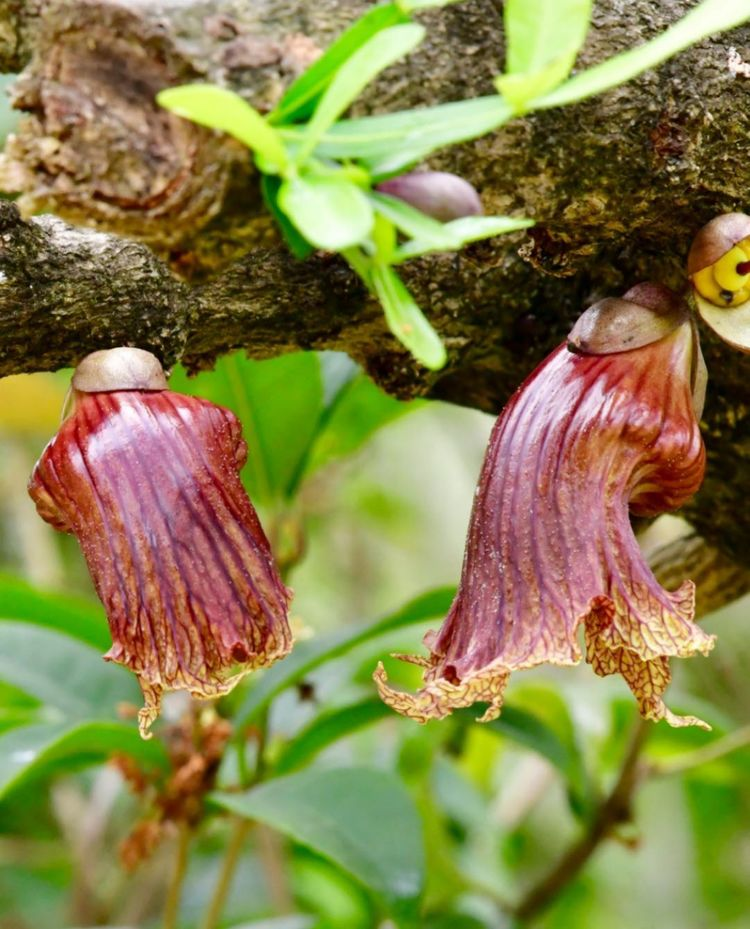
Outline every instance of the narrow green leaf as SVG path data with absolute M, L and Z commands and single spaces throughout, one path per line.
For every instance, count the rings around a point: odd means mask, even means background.
M 272 123 L 288 122 L 307 117 L 315 103 L 329 84 L 339 68 L 372 36 L 388 27 L 408 21 L 408 16 L 394 2 L 373 7 L 337 38 L 315 62 L 292 83 L 269 118 Z
M 374 263 L 371 274 L 373 287 L 384 309 L 387 323 L 391 331 L 402 344 L 406 346 L 415 358 L 431 370 L 438 370 L 443 367 L 447 359 L 445 348 L 439 336 L 432 327 L 395 271 L 389 266 Z
M 392 718 L 394 712 L 379 699 L 369 698 L 357 703 L 324 712 L 317 717 L 289 743 L 273 767 L 276 775 L 286 774 L 305 765 L 325 748 L 350 734 L 385 718 Z
M 448 6 L 463 1 L 461 0 L 398 0 L 398 5 L 405 11 L 410 13 L 421 10 Z
M 388 175 L 387 165 L 392 164 L 391 174 L 399 173 L 399 166 L 416 161 L 438 148 L 479 137 L 501 126 L 514 115 L 512 107 L 498 95 L 492 95 L 425 108 L 339 121 L 322 136 L 317 147 L 317 155 L 337 159 L 356 158 L 369 165 L 378 165 L 378 178 Z M 304 133 L 299 128 L 285 128 L 280 130 L 282 136 L 292 144 L 300 145 Z
M 265 823 L 329 859 L 360 881 L 397 912 L 414 912 L 424 881 L 424 861 L 422 827 L 414 804 L 401 782 L 386 772 L 364 768 L 348 768 L 329 770 L 308 770 L 272 780 L 243 794 L 216 793 L 209 796 L 213 803 L 238 815 Z
M 279 172 L 283 172 L 288 160 L 287 154 L 279 135 L 263 116 L 241 97 L 232 91 L 212 84 L 188 84 L 162 90 L 155 96 L 159 105 L 198 124 L 225 132 L 247 145 Z
M 534 221 L 523 218 L 492 216 L 471 216 L 458 219 L 445 224 L 446 228 L 453 234 L 457 243 L 454 249 L 458 249 L 470 242 L 527 228 L 534 225 Z M 398 264 L 417 256 L 440 250 L 424 240 L 415 239 L 404 243 L 396 249 L 393 263 Z
M 455 588 L 445 587 L 430 591 L 416 598 L 394 613 L 365 627 L 346 628 L 296 645 L 289 657 L 264 673 L 245 699 L 236 716 L 238 729 L 257 717 L 279 693 L 300 681 L 318 667 L 347 653 L 356 647 L 387 633 L 443 615 L 448 612 L 455 593 Z
M 425 27 L 411 23 L 389 27 L 373 35 L 339 67 L 316 107 L 313 115 L 304 132 L 301 146 L 295 157 L 298 164 L 303 163 L 315 147 L 322 136 L 348 107 L 367 84 L 382 71 L 415 48 L 424 39 Z
M 131 755 L 146 765 L 167 768 L 168 764 L 163 744 L 157 740 L 142 740 L 136 727 L 116 722 L 87 722 L 83 723 L 43 723 L 14 729 L 0 735 L 0 798 L 4 797 L 15 788 L 41 776 L 99 763 L 115 752 Z
M 700 4 L 660 35 L 643 45 L 620 54 L 575 76 L 553 91 L 534 101 L 534 109 L 550 108 L 576 102 L 614 87 L 661 63 L 691 45 L 707 37 L 735 27 L 750 19 L 750 0 L 704 0 Z
M 504 7 L 504 19 L 507 49 L 506 56 L 506 73 L 497 79 L 498 88 L 517 111 L 521 110 L 527 101 L 554 88 L 567 76 L 585 39 L 591 14 L 592 0 L 506 0 Z
M 280 207 L 306 239 L 318 248 L 330 251 L 337 251 L 360 243 L 368 236 L 372 228 L 374 216 L 371 204 L 362 189 L 345 178 L 305 176 L 286 181 L 281 185 L 278 198 Z
M 85 719 L 116 719 L 119 704 L 124 702 L 138 705 L 142 704 L 142 696 L 134 676 L 122 667 L 104 662 L 99 651 L 79 641 L 61 633 L 22 622 L 0 622 L 0 679 L 9 683 L 70 718 Z
M 450 227 L 451 223 L 443 223 L 431 217 L 402 200 L 392 196 L 375 192 L 370 195 L 377 211 L 389 219 L 405 234 L 428 243 L 434 250 L 449 251 L 457 249 L 461 243 Z
M 92 601 L 66 594 L 40 590 L 11 575 L 0 574 L 0 620 L 21 620 L 62 631 L 73 637 L 103 650 L 111 644 L 106 618 L 102 607 Z
M 189 394 L 196 394 L 229 408 L 240 418 L 249 449 L 248 460 L 243 476 L 253 501 L 264 505 L 286 500 L 294 490 L 296 478 L 315 434 L 323 403 L 323 386 L 319 359 L 314 353 L 298 352 L 263 361 L 250 360 L 238 353 L 221 358 L 213 371 L 190 378 L 178 365 L 170 381 L 170 388 Z

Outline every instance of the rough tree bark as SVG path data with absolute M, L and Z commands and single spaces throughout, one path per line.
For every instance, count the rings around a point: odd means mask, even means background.
M 163 86 L 204 78 L 236 88 L 261 109 L 272 107 L 285 86 L 342 28 L 371 4 L 356 0 L 0 0 L 0 68 L 22 72 L 15 86 L 15 102 L 26 114 L 0 165 L 0 187 L 19 193 L 22 212 L 56 213 L 24 221 L 13 204 L 0 204 L 0 375 L 69 365 L 87 351 L 125 342 L 153 349 L 168 364 L 180 358 L 193 368 L 208 366 L 219 353 L 241 347 L 258 357 L 302 347 L 346 349 L 388 390 L 400 396 L 422 394 L 495 411 L 544 354 L 560 341 L 585 305 L 602 295 L 620 293 L 638 280 L 653 279 L 684 290 L 684 261 L 693 233 L 715 214 L 744 207 L 750 172 L 750 27 L 707 41 L 624 86 L 583 104 L 517 119 L 492 136 L 436 154 L 430 164 L 464 175 L 479 189 L 487 212 L 521 213 L 538 221 L 532 232 L 471 246 L 458 255 L 416 260 L 404 268 L 409 285 L 447 343 L 451 357 L 445 371 L 428 375 L 410 360 L 386 331 L 380 310 L 341 261 L 320 254 L 298 263 L 283 249 L 261 204 L 256 177 L 241 146 L 158 110 L 153 94 Z M 704 330 L 703 343 L 711 378 L 704 428 L 709 454 L 709 478 L 686 513 L 715 556 L 743 567 L 730 584 L 733 596 L 750 586 L 748 443 L 750 439 L 750 397 L 745 360 Z M 390 69 L 355 108 L 358 113 L 411 107 L 489 93 L 504 56 L 498 0 L 470 0 L 422 16 L 429 38 L 409 60 Z M 593 27 L 577 66 L 586 67 L 659 32 L 694 5 L 692 0 L 597 0 Z

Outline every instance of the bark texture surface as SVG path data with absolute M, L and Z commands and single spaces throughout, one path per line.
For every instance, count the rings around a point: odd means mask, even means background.
M 283 249 L 262 206 L 256 177 L 241 146 L 160 111 L 153 102 L 154 91 L 169 84 L 208 79 L 236 88 L 261 109 L 271 108 L 288 82 L 370 3 L 361 0 L 77 0 L 8 0 L 0 5 L 0 67 L 21 72 L 13 93 L 24 117 L 0 164 L 0 187 L 19 193 L 22 213 L 54 213 L 24 221 L 13 204 L 0 203 L 0 375 L 70 365 L 90 350 L 126 343 L 154 350 L 168 365 L 180 357 L 193 367 L 207 366 L 221 352 L 242 347 L 259 357 L 299 348 L 346 349 L 385 388 L 399 396 L 424 394 L 496 412 L 525 375 L 561 340 L 586 304 L 648 278 L 684 290 L 684 263 L 692 235 L 718 212 L 750 208 L 750 27 L 710 39 L 618 89 L 581 104 L 517 119 L 491 136 L 438 153 L 429 165 L 461 174 L 477 186 L 487 212 L 526 214 L 538 222 L 531 232 L 471 246 L 458 255 L 436 256 L 407 264 L 404 277 L 449 346 L 450 364 L 439 374 L 424 374 L 388 335 L 380 310 L 341 261 L 322 254 L 298 263 Z M 406 108 L 489 93 L 504 56 L 499 1 L 468 0 L 421 16 L 429 38 L 407 61 L 388 70 L 355 107 L 358 113 Z M 750 569 L 746 500 L 750 494 L 750 394 L 745 359 L 704 330 L 703 343 L 711 379 L 703 427 L 709 454 L 709 478 L 686 514 L 709 546 Z M 695 5 L 687 0 L 597 0 L 593 25 L 577 67 L 584 68 L 655 35 Z

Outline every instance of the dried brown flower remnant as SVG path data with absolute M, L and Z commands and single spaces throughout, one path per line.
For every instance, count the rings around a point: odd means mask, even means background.
M 238 421 L 232 412 L 199 398 L 181 395 L 162 388 L 157 374 L 152 381 L 138 379 L 139 362 L 130 349 L 117 349 L 85 358 L 74 377 L 74 408 L 36 465 L 29 488 L 40 515 L 58 529 L 76 534 L 98 593 L 106 609 L 114 644 L 104 658 L 126 665 L 137 674 L 146 700 L 138 718 L 143 737 L 159 711 L 162 691 L 183 688 L 200 697 L 218 696 L 229 691 L 247 671 L 270 664 L 287 653 L 292 645 L 286 610 L 291 595 L 279 578 L 265 534 L 238 475 L 248 453 Z
M 654 515 L 680 506 L 700 487 L 706 456 L 695 415 L 693 387 L 699 392 L 700 351 L 684 304 L 665 308 L 661 288 L 643 284 L 627 293 L 621 302 L 659 309 L 651 340 L 641 332 L 638 349 L 585 355 L 579 346 L 561 345 L 537 368 L 511 399 L 495 425 L 477 488 L 459 590 L 442 629 L 425 637 L 429 658 L 407 658 L 424 667 L 424 685 L 416 695 L 391 689 L 381 664 L 374 674 L 382 698 L 398 712 L 424 722 L 479 701 L 490 704 L 482 720 L 498 717 L 509 673 L 546 662 L 571 666 L 582 658 L 575 634 L 580 624 L 585 625 L 586 657 L 599 676 L 620 672 L 636 696 L 642 716 L 676 725 L 706 725 L 693 717 L 676 717 L 661 699 L 670 679 L 669 658 L 709 652 L 714 640 L 694 625 L 694 586 L 689 580 L 673 593 L 659 586 L 638 548 L 627 514 Z M 585 319 L 575 330 L 597 344 L 600 340 L 597 325 Z M 611 325 L 608 311 L 590 310 Z M 664 313 L 672 320 L 665 330 Z

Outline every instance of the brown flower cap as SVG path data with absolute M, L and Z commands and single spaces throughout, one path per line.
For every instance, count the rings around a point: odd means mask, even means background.
M 97 351 L 86 356 L 75 369 L 71 383 L 73 389 L 82 392 L 94 392 L 124 390 L 158 391 L 167 389 L 168 385 L 164 371 L 157 357 L 147 351 L 132 347 L 120 347 L 112 349 Z
M 163 690 L 184 688 L 200 698 L 226 694 L 249 670 L 271 664 L 292 648 L 286 610 L 291 596 L 278 575 L 268 541 L 238 475 L 248 453 L 239 422 L 232 412 L 202 399 L 169 391 L 157 358 L 142 350 L 123 348 L 89 355 L 74 373 L 74 409 L 45 450 L 34 470 L 28 489 L 41 516 L 59 530 L 76 534 L 108 619 L 114 645 L 104 657 L 133 669 L 146 699 L 138 718 L 143 737 L 158 714 Z
M 742 213 L 730 213 L 715 218 L 700 230 L 693 241 L 688 258 L 687 267 L 697 308 L 704 321 L 726 342 L 744 352 L 750 352 L 750 217 Z
M 671 295 L 654 306 L 656 330 L 671 318 L 663 336 L 627 350 L 585 355 L 561 345 L 538 367 L 514 395 L 494 425 L 475 498 L 459 591 L 441 629 L 424 637 L 431 654 L 410 660 L 424 667 L 424 684 L 416 695 L 391 688 L 382 664 L 374 674 L 382 699 L 399 712 L 423 723 L 479 701 L 489 705 L 482 720 L 498 717 L 510 672 L 542 664 L 571 665 L 582 659 L 576 631 L 584 625 L 587 660 L 599 676 L 620 673 L 633 691 L 643 717 L 676 725 L 706 725 L 694 717 L 678 717 L 667 708 L 662 698 L 670 679 L 669 658 L 709 652 L 714 640 L 694 624 L 694 585 L 688 580 L 674 593 L 663 589 L 650 571 L 633 534 L 628 514 L 653 515 L 680 507 L 700 487 L 705 469 L 705 453 L 693 406 L 693 378 L 698 350 L 695 330 Z M 574 336 L 580 345 L 583 333 L 602 349 L 596 319 L 620 341 L 624 337 L 609 306 L 595 310 Z M 639 292 L 658 295 L 658 288 Z M 630 290 L 624 303 L 634 301 Z

